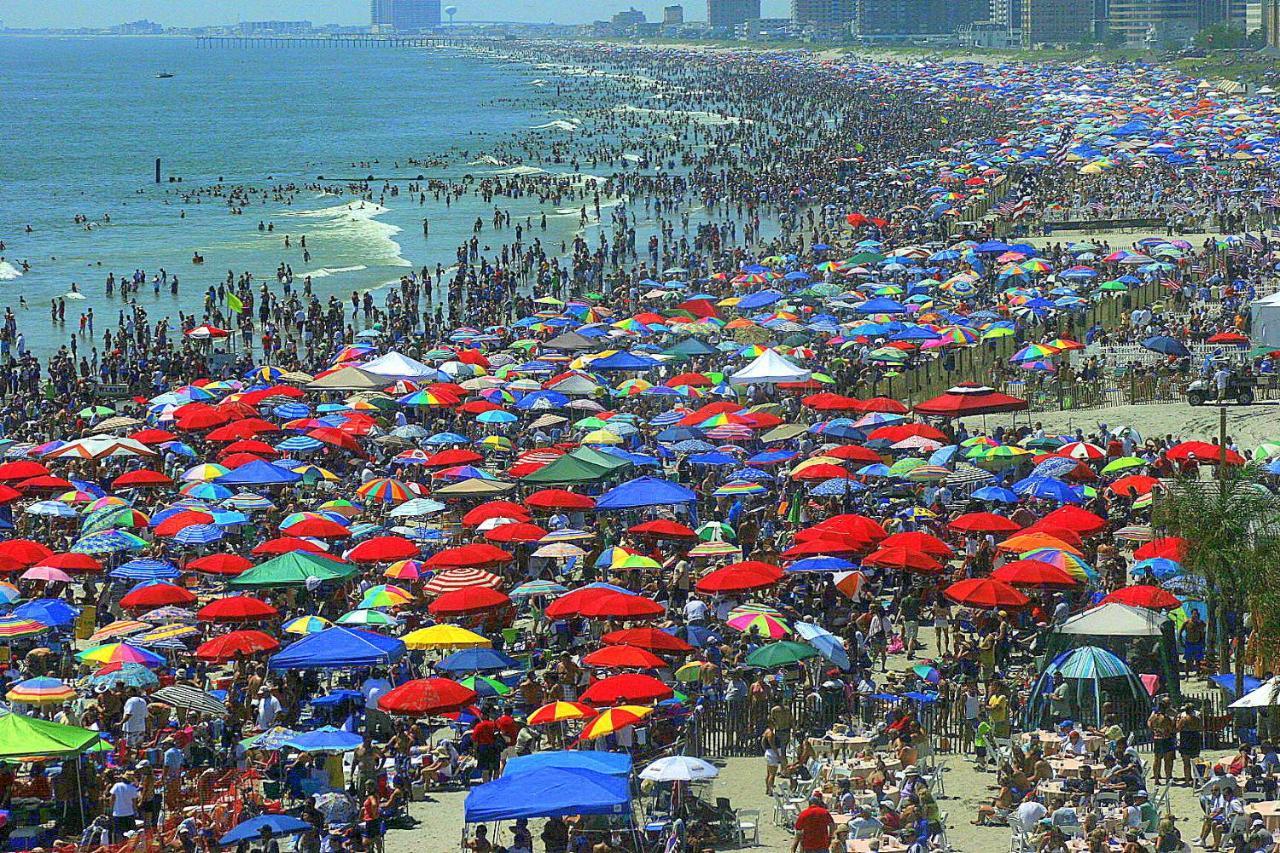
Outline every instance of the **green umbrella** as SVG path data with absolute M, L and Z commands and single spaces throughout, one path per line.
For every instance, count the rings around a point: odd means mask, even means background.
M 81 417 L 102 417 L 115 414 L 115 410 L 105 406 L 99 405 L 83 408 L 77 413 Z
M 889 476 L 894 477 L 904 477 L 917 467 L 927 464 L 927 460 L 916 457 L 907 457 L 896 462 L 889 468 Z
M 780 641 L 760 647 L 746 657 L 746 665 L 755 667 L 770 669 L 796 664 L 806 659 L 818 655 L 817 650 L 807 644 L 791 641 Z
M 1137 457 L 1130 456 L 1126 457 L 1119 457 L 1109 462 L 1101 471 L 1102 474 L 1110 474 L 1140 467 L 1147 464 L 1146 461 Z
M 480 697 L 497 696 L 504 696 L 512 693 L 512 688 L 499 680 L 488 676 L 473 675 L 458 682 L 463 686 L 475 691 Z

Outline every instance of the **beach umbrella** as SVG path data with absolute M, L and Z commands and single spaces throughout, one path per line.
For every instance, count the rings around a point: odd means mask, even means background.
M 478 698 L 492 698 L 506 696 L 512 692 L 512 687 L 493 677 L 478 675 L 473 675 L 461 680 L 459 684 L 476 692 Z
M 589 618 L 632 619 L 645 619 L 661 616 L 666 613 L 666 608 L 652 599 L 632 594 L 607 591 L 584 601 L 578 609 L 578 615 Z
M 226 847 L 240 844 L 242 842 L 250 844 L 259 842 L 264 828 L 270 829 L 274 836 L 283 836 L 298 835 L 309 831 L 313 828 L 309 822 L 286 814 L 267 814 L 244 821 L 237 825 L 219 839 L 220 846 Z
M 694 647 L 672 634 L 657 628 L 645 626 L 618 630 L 603 635 L 600 640 L 606 644 L 627 645 L 652 651 L 679 653 L 692 651 Z
M 175 684 L 160 688 L 150 695 L 153 700 L 181 709 L 189 710 L 215 717 L 226 717 L 229 713 L 226 704 L 209 693 L 187 685 Z
M 895 568 L 900 570 L 921 573 L 940 573 L 943 569 L 943 565 L 931 556 L 925 553 L 899 546 L 879 549 L 863 558 L 863 564 L 885 568 Z
M 159 678 L 144 665 L 136 663 L 110 663 L 103 666 L 89 677 L 88 682 L 89 686 L 95 688 L 109 688 L 119 686 L 145 688 L 159 684 Z
M 994 580 L 1000 581 L 1015 587 L 1034 587 L 1052 589 L 1069 589 L 1079 585 L 1080 580 L 1064 570 L 1050 564 L 1035 560 L 1024 559 L 1007 563 L 994 570 L 990 576 Z
M 282 630 L 287 633 L 305 635 L 318 633 L 332 627 L 332 622 L 322 617 L 310 615 L 295 618 L 283 624 Z
M 518 662 L 502 652 L 486 647 L 471 647 L 454 652 L 437 663 L 436 668 L 442 671 L 455 672 L 497 672 L 506 669 L 514 669 L 519 667 Z
M 169 605 L 184 605 L 196 602 L 196 596 L 185 588 L 161 581 L 141 583 L 118 601 L 121 608 L 127 610 L 138 610 Z
M 19 682 L 11 687 L 5 695 L 10 702 L 34 705 L 57 704 L 74 700 L 77 695 L 76 690 L 56 678 L 46 677 L 36 677 Z
M 76 654 L 76 659 L 84 663 L 107 664 L 137 664 L 148 667 L 160 666 L 164 664 L 163 658 L 147 650 L 122 642 L 115 642 L 87 649 Z
M 399 625 L 399 621 L 393 616 L 379 610 L 357 608 L 343 614 L 335 620 L 335 624 L 342 625 L 353 625 L 365 627 L 391 627 Z
M 417 544 L 402 536 L 387 535 L 375 537 L 364 541 L 352 548 L 345 556 L 353 562 L 362 563 L 392 562 L 416 557 L 420 550 Z
M 1134 557 L 1139 560 L 1144 559 L 1161 557 L 1181 562 L 1185 562 L 1187 550 L 1187 544 L 1185 540 L 1179 537 L 1170 536 L 1152 540 L 1135 550 Z
M 730 611 L 724 624 L 742 633 L 773 639 L 779 639 L 791 633 L 791 629 L 780 613 L 768 607 L 757 605 L 743 605 Z
M 718 594 L 747 591 L 764 588 L 777 583 L 784 575 L 783 569 L 771 564 L 757 561 L 746 561 L 732 564 L 712 572 L 699 579 L 696 584 L 697 591 L 710 594 Z
M 253 630 L 240 630 L 216 637 L 201 644 L 195 651 L 195 656 L 200 659 L 216 663 L 224 663 L 234 660 L 239 656 L 251 656 L 258 653 L 274 651 L 280 648 L 279 641 L 264 632 Z
M 455 711 L 472 703 L 477 697 L 476 692 L 448 679 L 440 678 L 420 678 L 405 682 L 382 696 L 378 701 L 378 707 L 387 713 L 410 716 L 430 716 Z
M 235 622 L 271 619 L 279 615 L 277 608 L 259 599 L 249 596 L 229 596 L 211 602 L 200 609 L 197 613 L 198 620 L 213 622 Z
M 359 608 L 387 608 L 403 606 L 413 600 L 414 596 L 406 590 L 398 586 L 384 584 L 371 587 L 365 591 L 359 604 Z
M 190 561 L 185 564 L 184 568 L 208 574 L 232 576 L 241 574 L 253 566 L 252 562 L 245 558 L 235 554 L 225 553 L 214 553 Z
M 599 712 L 590 706 L 578 702 L 556 701 L 542 706 L 533 711 L 526 719 L 526 725 L 545 725 L 576 720 L 582 720 L 594 718 Z
M 582 665 L 597 668 L 617 668 L 660 669 L 669 665 L 666 661 L 649 651 L 644 649 L 627 645 L 607 645 L 582 657 L 581 661 Z
M 470 614 L 507 606 L 512 600 L 504 593 L 486 586 L 467 586 L 442 593 L 428 606 L 428 610 L 432 615 L 441 616 Z
M 455 568 L 437 573 L 424 585 L 423 590 L 426 594 L 435 595 L 475 586 L 494 588 L 501 586 L 503 582 L 502 578 L 484 570 L 471 568 Z
M 1012 533 L 1021 529 L 1019 525 L 1008 518 L 993 513 L 981 512 L 961 514 L 947 524 L 950 529 L 961 532 L 985 532 L 998 533 L 1003 532 Z
M 749 654 L 745 660 L 745 665 L 767 669 L 778 668 L 797 664 L 804 660 L 818 655 L 818 651 L 812 646 L 797 642 L 784 640 L 761 646 Z
M 1159 587 L 1151 585 L 1141 584 L 1123 587 L 1110 593 L 1102 599 L 1102 603 L 1117 603 L 1157 610 L 1171 610 L 1181 606 L 1181 601 L 1171 593 Z
M 625 704 L 603 710 L 585 725 L 580 736 L 580 740 L 591 740 L 613 734 L 625 727 L 638 724 L 653 713 L 654 708 L 633 704 Z
M 958 604 L 984 609 L 994 609 L 1017 608 L 1025 606 L 1031 602 L 1026 596 L 1006 583 L 988 578 L 970 578 L 952 584 L 944 590 L 944 595 Z
M 493 644 L 488 638 L 462 627 L 448 624 L 438 624 L 410 632 L 401 638 L 409 650 L 444 649 L 457 649 L 481 647 L 488 647 Z
M 657 782 L 685 782 L 698 781 L 716 778 L 720 773 L 715 766 L 702 759 L 690 756 L 678 755 L 661 757 L 648 765 L 639 773 L 639 778 Z
M 633 704 L 662 701 L 673 697 L 673 689 L 653 676 L 636 673 L 628 673 L 612 676 L 602 679 L 589 686 L 580 697 L 580 701 L 591 705 L 602 706 L 626 703 Z
M 1051 548 L 1043 548 L 1024 552 L 1020 555 L 1020 559 L 1047 563 L 1063 570 L 1083 583 L 1095 578 L 1096 574 L 1092 567 L 1080 557 L 1064 550 Z
M 331 726 L 324 727 L 295 735 L 283 742 L 284 747 L 307 753 L 337 753 L 353 751 L 363 743 L 363 736 L 357 733 L 344 731 Z

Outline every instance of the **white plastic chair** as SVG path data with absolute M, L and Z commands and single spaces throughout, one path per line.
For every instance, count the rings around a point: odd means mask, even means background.
M 736 829 L 740 846 L 746 845 L 748 836 L 750 836 L 752 846 L 759 845 L 759 828 L 761 812 L 755 809 L 741 809 L 735 811 Z

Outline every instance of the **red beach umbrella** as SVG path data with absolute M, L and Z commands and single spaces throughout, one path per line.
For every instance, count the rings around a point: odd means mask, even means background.
M 393 562 L 418 556 L 420 549 L 413 541 L 401 536 L 388 535 L 375 537 L 358 544 L 347 553 L 347 559 L 357 563 Z
M 42 543 L 23 538 L 0 541 L 0 564 L 16 565 L 11 571 L 33 566 L 53 556 L 54 552 Z
M 295 551 L 304 551 L 310 553 L 321 554 L 334 559 L 338 559 L 333 555 L 331 555 L 320 545 L 310 540 L 289 536 L 267 540 L 253 547 L 251 553 L 258 556 L 283 554 Z
M 935 536 L 921 531 L 909 531 L 893 534 L 879 543 L 881 549 L 899 547 L 920 551 L 928 555 L 940 558 L 949 558 L 953 556 L 953 550 L 947 543 Z
M 539 509 L 553 509 L 590 510 L 595 508 L 595 500 L 591 497 L 560 489 L 543 489 L 530 494 L 525 501 L 527 507 Z
M 872 553 L 863 559 L 864 564 L 885 568 L 894 568 L 905 571 L 924 573 L 940 573 L 943 569 L 942 564 L 927 554 L 901 547 L 883 548 Z
M 156 536 L 172 537 L 185 528 L 193 525 L 208 524 L 214 523 L 214 518 L 212 514 L 197 510 L 183 510 L 165 518 L 152 529 Z
M 199 645 L 194 653 L 197 658 L 214 663 L 226 663 L 234 660 L 239 656 L 249 656 L 260 653 L 274 651 L 280 647 L 279 640 L 261 631 L 253 630 L 238 630 L 217 637 Z
M 230 576 L 239 575 L 253 566 L 251 561 L 239 555 L 226 553 L 214 553 L 192 560 L 186 564 L 184 568 L 208 574 L 226 575 Z
M 666 519 L 658 519 L 630 526 L 627 531 L 633 534 L 650 536 L 655 538 L 672 539 L 688 539 L 697 538 L 696 532 L 684 524 Z
M 675 652 L 688 652 L 694 650 L 691 645 L 674 635 L 653 627 L 647 626 L 617 630 L 606 634 L 600 640 L 606 644 L 622 644 L 654 651 Z
M 1176 461 L 1188 461 L 1193 457 L 1198 462 L 1204 464 L 1217 464 L 1222 458 L 1223 449 L 1218 445 L 1203 441 L 1185 441 L 1169 449 L 1166 453 L 1167 458 Z M 1244 458 L 1237 452 L 1228 448 L 1225 452 L 1225 460 L 1228 465 L 1244 465 Z
M 1187 551 L 1187 542 L 1180 537 L 1171 536 L 1153 540 L 1139 547 L 1134 553 L 1134 557 L 1138 560 L 1142 560 L 1154 558 L 1163 558 L 1181 562 L 1185 560 Z
M 285 528 L 280 529 L 282 533 L 297 537 L 302 536 L 320 538 L 346 538 L 351 536 L 350 530 L 345 526 L 327 518 L 305 518 Z
M 1030 599 L 1007 583 L 989 578 L 970 578 L 952 584 L 943 592 L 947 597 L 959 604 L 984 609 L 1019 608 L 1029 604 Z
M 627 645 L 607 645 L 586 655 L 581 660 L 582 665 L 600 668 L 623 668 L 656 669 L 668 666 L 667 662 L 650 651 L 640 648 Z
M 428 606 L 429 613 L 439 616 L 460 615 L 479 612 L 509 605 L 512 601 L 506 594 L 498 590 L 483 586 L 470 586 L 443 593 Z
M 1181 606 L 1181 601 L 1171 593 L 1157 586 L 1140 584 L 1121 588 L 1110 593 L 1102 599 L 1102 603 L 1118 603 L 1158 610 L 1171 610 Z
M 781 580 L 785 573 L 779 566 L 757 561 L 745 561 L 726 566 L 711 572 L 699 579 L 696 584 L 697 591 L 710 594 L 715 594 L 753 590 L 771 586 Z
M 46 567 L 56 568 L 66 572 L 97 572 L 103 569 L 101 562 L 91 555 L 74 552 L 66 552 L 53 554 L 40 560 L 36 565 Z
M 1119 496 L 1134 497 L 1149 493 L 1156 487 L 1160 485 L 1160 479 L 1146 475 L 1129 475 L 1116 480 L 1108 486 L 1109 491 Z
M 606 590 L 608 594 L 595 597 L 584 603 L 579 609 L 579 615 L 590 618 L 633 619 L 645 619 L 664 615 L 666 611 L 662 605 L 646 597 Z
M 508 501 L 496 500 L 481 504 L 466 513 L 462 518 L 462 524 L 471 527 L 476 527 L 488 520 L 496 518 L 507 518 L 519 521 L 530 521 L 529 511 L 522 505 Z
M 425 562 L 426 567 L 436 569 L 474 567 L 510 562 L 514 559 L 514 554 L 487 543 L 473 543 L 471 544 L 445 549 L 429 557 Z
M 495 542 L 510 543 L 524 543 L 535 542 L 547 535 L 548 531 L 544 528 L 536 524 L 528 522 L 515 522 L 494 527 L 484 533 L 484 538 Z
M 179 606 L 195 603 L 197 597 L 185 588 L 163 582 L 157 582 L 134 589 L 122 597 L 119 603 L 122 609 L 131 610 L 149 609 L 172 605 Z
M 606 678 L 594 683 L 579 697 L 582 702 L 597 706 L 609 706 L 621 704 L 645 704 L 664 700 L 674 696 L 672 688 L 656 678 L 643 674 L 627 673 Z
M 959 532 L 1005 532 L 1012 533 L 1021 529 L 1019 525 L 1008 518 L 990 512 L 975 512 L 961 515 L 949 522 L 948 527 L 952 530 Z
M 229 596 L 212 602 L 199 609 L 196 616 L 200 621 L 224 622 L 252 621 L 272 618 L 279 615 L 277 608 L 259 599 L 249 596 Z
M 992 580 L 997 580 L 1015 587 L 1031 587 L 1051 589 L 1069 589 L 1078 585 L 1078 580 L 1067 572 L 1051 564 L 1031 559 L 1025 559 L 1007 563 L 994 570 L 990 576 Z
M 113 490 L 122 488 L 167 485 L 173 483 L 172 478 L 161 472 L 148 469 L 138 469 L 118 476 L 112 481 L 111 486 Z
M 1047 530 L 1052 527 L 1064 528 L 1073 531 L 1082 536 L 1088 536 L 1101 532 L 1106 526 L 1106 521 L 1094 513 L 1076 506 L 1068 504 L 1060 507 L 1047 514 L 1034 525 L 1036 529 Z
M 42 464 L 33 460 L 16 460 L 0 464 L 0 481 L 15 481 L 24 480 L 49 474 L 48 468 Z
M 442 678 L 421 678 L 405 682 L 382 696 L 378 702 L 378 707 L 387 713 L 410 716 L 428 716 L 454 711 L 468 705 L 477 698 L 476 692 L 456 682 Z

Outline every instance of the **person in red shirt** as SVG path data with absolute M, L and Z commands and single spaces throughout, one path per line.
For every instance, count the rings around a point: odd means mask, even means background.
M 805 853 L 824 853 L 828 850 L 835 824 L 831 814 L 826 807 L 821 793 L 816 791 L 810 799 L 810 805 L 795 818 L 796 836 L 791 849 L 793 853 L 799 850 Z
M 478 769 L 482 772 L 482 781 L 487 782 L 498 775 L 501 755 L 501 749 L 497 742 L 499 731 L 497 724 L 483 716 L 475 724 L 470 733 L 475 750 Z
M 504 708 L 504 712 L 495 722 L 496 726 L 501 733 L 508 747 L 514 744 L 521 728 L 511 713 L 511 708 Z

